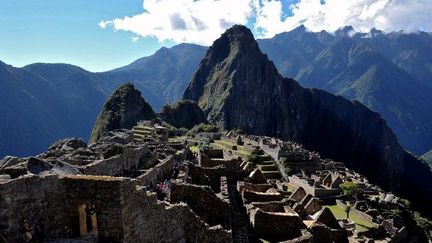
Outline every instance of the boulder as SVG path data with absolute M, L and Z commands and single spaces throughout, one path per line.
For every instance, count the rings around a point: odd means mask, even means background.
M 106 143 L 110 143 L 127 144 L 133 141 L 133 135 L 131 131 L 132 130 L 122 129 L 116 129 L 118 130 L 110 131 L 104 136 L 99 140 L 99 142 Z
M 87 145 L 82 139 L 78 138 L 66 138 L 57 141 L 49 147 L 49 150 L 63 150 L 68 151 L 75 150 L 79 148 L 86 148 L 87 146 Z
M 27 162 L 27 169 L 30 173 L 35 174 L 39 174 L 45 171 L 49 171 L 50 170 L 53 168 L 53 165 L 47 162 L 37 158 L 31 157 Z
M 13 166 L 19 163 L 19 161 L 17 157 L 7 156 L 5 157 L 1 160 L 0 161 L 0 171 L 3 168 L 10 167 L 8 166 Z

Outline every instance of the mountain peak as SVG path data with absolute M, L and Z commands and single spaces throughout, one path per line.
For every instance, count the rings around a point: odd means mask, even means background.
M 243 25 L 235 25 L 230 28 L 226 30 L 224 34 L 221 34 L 228 36 L 232 41 L 234 40 L 241 41 L 254 39 L 254 37 L 250 29 Z
M 252 48 L 258 49 L 258 45 L 250 29 L 245 26 L 241 25 L 235 25 L 230 28 L 226 30 L 226 32 L 222 34 L 220 38 L 214 42 L 212 47 L 215 47 L 216 49 L 225 48 L 229 47 L 231 52 L 236 51 L 244 50 Z
M 102 137 L 108 132 L 117 129 L 131 129 L 135 124 L 141 120 L 146 120 L 156 118 L 155 114 L 149 104 L 141 97 L 141 93 L 135 89 L 134 85 L 130 83 L 125 83 L 115 90 L 105 103 L 101 113 L 98 117 L 95 124 L 91 135 L 90 142 L 95 142 Z
M 347 36 L 351 35 L 356 32 L 355 31 L 353 27 L 351 26 L 346 26 L 342 27 L 336 30 L 335 33 L 336 36 Z
M 307 30 L 307 28 L 302 24 L 300 25 L 294 29 L 290 31 L 293 32 L 301 32 L 299 33 L 306 32 Z
M 369 37 L 375 37 L 379 35 L 383 34 L 383 31 L 380 30 L 375 28 L 371 28 L 373 29 L 370 29 L 369 34 L 368 32 Z
M 264 79 L 256 79 L 257 76 L 262 77 L 262 72 L 269 73 L 272 78 L 276 77 L 280 77 L 275 67 L 261 51 L 252 33 L 247 27 L 239 25 L 235 25 L 222 34 L 220 38 L 214 41 L 213 45 L 209 48 L 205 57 L 202 61 L 198 70 L 195 74 L 184 94 L 184 99 L 196 100 L 206 113 L 206 106 L 212 107 L 212 102 L 219 102 L 211 97 L 206 96 L 200 97 L 209 91 L 204 86 L 209 83 L 215 84 L 221 93 L 219 95 L 224 95 L 223 93 L 229 92 L 226 88 L 234 88 L 240 86 L 245 82 L 253 83 L 253 86 L 257 86 L 261 83 L 265 84 Z M 220 113 L 215 108 L 213 112 Z
M 428 169 L 419 168 L 424 174 L 416 180 L 406 181 L 417 169 L 411 166 L 421 167 L 422 164 L 403 150 L 393 133 L 379 114 L 374 112 L 357 102 L 353 102 L 320 90 L 303 88 L 291 79 L 284 79 L 278 72 L 273 64 L 259 48 L 250 31 L 245 26 L 235 26 L 222 34 L 209 49 L 184 94 L 184 98 L 196 101 L 206 116 L 208 121 L 227 130 L 238 128 L 247 133 L 277 137 L 291 140 L 302 143 L 308 148 L 328 157 L 345 162 L 348 166 L 363 173 L 383 187 L 414 199 L 419 195 L 425 198 L 424 202 L 432 202 L 430 188 L 421 189 L 417 194 L 405 189 L 411 187 L 418 188 L 427 181 L 430 186 L 432 175 Z M 334 128 L 338 128 L 338 133 L 334 133 Z M 406 187 L 400 186 L 402 181 Z

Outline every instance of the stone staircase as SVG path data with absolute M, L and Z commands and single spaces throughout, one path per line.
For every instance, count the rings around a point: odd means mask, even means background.
M 266 180 L 267 179 L 280 179 L 282 178 L 280 173 L 275 163 L 275 161 L 271 160 L 267 160 L 265 161 L 259 162 L 257 166 L 262 172 Z
M 228 202 L 230 201 L 228 191 L 228 185 L 227 178 L 224 176 L 222 176 L 221 179 L 221 193 L 223 200 Z
M 134 141 L 140 142 L 148 135 L 152 133 L 152 129 L 148 127 L 137 125 L 132 128 L 132 130 Z

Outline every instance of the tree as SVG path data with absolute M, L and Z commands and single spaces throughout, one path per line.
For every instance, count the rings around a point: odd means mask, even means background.
M 351 207 L 351 205 L 348 201 L 347 204 L 345 208 L 346 216 L 347 219 L 349 219 L 349 215 Z
M 351 197 L 357 198 L 359 191 L 360 191 L 358 185 L 356 183 L 352 182 L 344 182 L 339 185 L 340 188 L 346 196 Z

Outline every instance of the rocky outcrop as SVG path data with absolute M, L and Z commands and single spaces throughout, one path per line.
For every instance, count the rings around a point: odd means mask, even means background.
M 130 129 L 137 124 L 138 121 L 143 120 L 154 119 L 156 116 L 149 104 L 141 97 L 141 93 L 130 83 L 126 83 L 118 88 L 109 98 L 106 102 L 101 113 L 98 117 L 94 126 L 90 139 L 90 143 L 95 142 L 107 133 L 116 129 Z
M 228 130 L 238 128 L 250 134 L 273 136 L 296 141 L 303 144 L 310 150 L 318 151 L 322 156 L 345 162 L 347 166 L 364 174 L 374 183 L 408 198 L 427 211 L 427 205 L 432 202 L 432 173 L 426 165 L 403 150 L 393 133 L 378 113 L 373 112 L 359 102 L 348 100 L 317 89 L 304 89 L 295 80 L 283 78 L 277 71 L 274 65 L 260 50 L 249 29 L 243 26 L 234 26 L 212 44 L 186 90 L 183 98 L 197 101 L 209 120 Z
M 160 112 L 161 119 L 170 124 L 178 128 L 185 128 L 190 129 L 196 125 L 203 123 L 208 123 L 205 116 L 203 112 L 196 102 L 189 100 L 182 100 L 170 105 L 165 105 L 162 109 L 161 114 Z
M 430 151 L 423 155 L 421 158 L 427 162 L 425 163 L 429 163 L 428 164 L 432 169 L 432 150 L 430 150 Z

